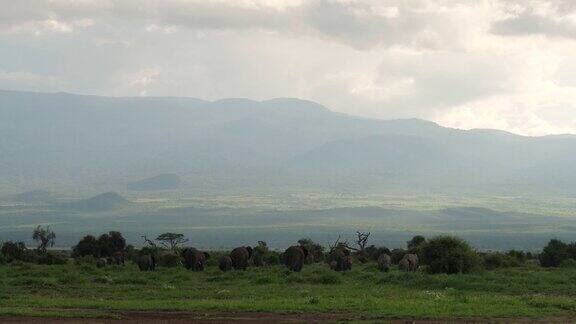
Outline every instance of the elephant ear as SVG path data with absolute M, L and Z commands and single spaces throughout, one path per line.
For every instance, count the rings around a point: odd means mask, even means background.
M 248 258 L 252 258 L 253 254 L 253 248 L 249 246 L 245 247 L 248 252 Z
M 203 252 L 203 253 L 205 257 L 205 259 L 209 259 L 210 258 L 210 254 L 207 252 Z

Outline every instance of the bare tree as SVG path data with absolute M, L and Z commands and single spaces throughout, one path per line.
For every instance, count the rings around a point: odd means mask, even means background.
M 361 232 L 357 231 L 356 234 L 357 236 L 356 243 L 358 247 L 357 251 L 358 251 L 359 254 L 363 255 L 369 238 L 371 233 L 369 232 Z
M 157 246 L 152 240 L 148 239 L 146 235 L 143 235 L 142 237 L 144 240 L 150 247 L 154 248 L 158 247 Z
M 53 247 L 55 243 L 55 239 L 56 237 L 55 233 L 51 230 L 50 226 L 43 227 L 39 224 L 35 229 L 33 233 L 33 240 L 38 242 L 38 251 L 45 253 L 48 246 Z
M 347 249 L 351 249 L 349 246 L 348 242 L 347 240 L 342 242 L 340 241 L 341 237 L 341 235 L 339 235 L 337 239 L 333 244 L 329 244 L 329 252 L 331 252 L 339 248 Z

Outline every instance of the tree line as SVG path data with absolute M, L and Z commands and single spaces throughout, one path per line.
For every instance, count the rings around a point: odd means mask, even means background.
M 38 245 L 33 249 L 27 248 L 23 242 L 8 241 L 1 243 L 0 254 L 0 264 L 19 262 L 26 262 L 42 264 L 64 264 L 71 258 L 79 262 L 90 262 L 101 267 L 109 265 L 122 266 L 126 260 L 132 261 L 143 270 L 153 270 L 158 266 L 169 267 L 184 266 L 190 270 L 202 271 L 207 264 L 219 266 L 222 271 L 237 269 L 246 269 L 247 265 L 258 267 L 283 264 L 293 271 L 300 271 L 304 265 L 323 262 L 336 271 L 350 271 L 353 264 L 373 262 L 377 263 L 381 271 L 388 271 L 391 265 L 398 265 L 400 270 L 413 271 L 420 269 L 429 273 L 467 273 L 477 270 L 519 266 L 529 262 L 545 267 L 576 267 L 576 242 L 566 243 L 556 239 L 551 239 L 539 254 L 515 250 L 503 252 L 477 252 L 464 240 L 455 236 L 440 235 L 428 239 L 420 235 L 415 236 L 406 243 L 406 247 L 393 249 L 369 244 L 370 232 L 357 232 L 354 242 L 342 241 L 340 237 L 326 247 L 308 238 L 301 239 L 284 251 L 276 251 L 268 248 L 267 242 L 259 241 L 253 246 L 238 247 L 230 251 L 200 251 L 192 247 L 185 246 L 189 241 L 183 234 L 168 232 L 151 239 L 143 235 L 143 245 L 140 249 L 128 244 L 119 231 L 111 231 L 98 236 L 86 235 L 74 246 L 70 252 L 49 250 L 55 245 L 56 235 L 49 226 L 38 226 L 33 230 L 32 238 Z M 212 253 L 216 258 L 209 261 Z

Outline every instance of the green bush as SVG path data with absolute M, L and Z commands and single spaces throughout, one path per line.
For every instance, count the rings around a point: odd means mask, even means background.
M 269 252 L 265 257 L 265 264 L 270 265 L 276 265 L 280 264 L 280 257 L 278 253 L 276 252 Z
M 438 236 L 431 239 L 421 247 L 422 258 L 424 263 L 428 265 L 427 272 L 432 273 L 444 273 L 448 274 L 463 273 L 468 273 L 477 268 L 480 263 L 480 259 L 476 252 L 472 249 L 468 243 L 460 238 L 448 236 Z
M 512 250 L 506 253 L 495 252 L 489 253 L 483 255 L 483 261 L 485 269 L 491 270 L 499 268 L 516 267 L 526 264 L 526 257 L 521 252 Z
M 179 266 L 181 263 L 181 259 L 179 255 L 171 253 L 165 253 L 160 256 L 158 260 L 158 264 L 163 267 L 166 267 L 171 268 Z
M 391 252 L 391 260 L 393 264 L 398 264 L 407 252 L 408 253 L 406 250 L 402 249 L 393 249 Z
M 371 245 L 367 247 L 366 246 L 365 252 L 369 260 L 376 261 L 378 260 L 379 256 L 383 254 L 388 254 L 390 256 L 391 252 L 388 248 L 384 247 L 376 247 L 375 245 Z
M 49 252 L 42 254 L 38 254 L 35 258 L 35 263 L 39 264 L 48 265 L 59 265 L 66 264 L 68 260 L 65 256 L 62 255 L 55 252 Z
M 540 263 L 543 267 L 558 267 L 563 261 L 568 259 L 572 257 L 571 252 L 571 246 L 561 241 L 556 239 L 551 239 L 547 245 L 543 250 L 539 257 Z
M 0 251 L 3 256 L 7 262 L 20 261 L 27 261 L 27 250 L 23 242 L 17 242 L 7 241 L 2 244 Z

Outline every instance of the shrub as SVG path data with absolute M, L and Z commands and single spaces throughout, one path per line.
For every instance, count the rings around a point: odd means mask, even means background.
M 383 254 L 388 254 L 390 256 L 391 252 L 388 248 L 384 247 L 377 247 L 373 245 L 371 245 L 365 248 L 365 252 L 369 260 L 376 261 L 377 261 L 379 256 Z
M 280 264 L 280 255 L 276 252 L 271 252 L 267 254 L 264 259 L 266 264 L 269 265 L 276 265 Z
M 41 254 L 36 256 L 35 261 L 35 263 L 39 264 L 50 265 L 59 265 L 66 264 L 68 260 L 67 259 L 66 257 L 60 254 L 53 252 L 46 252 L 45 254 Z
M 507 252 L 507 256 L 514 260 L 518 264 L 516 265 L 520 265 L 526 262 L 529 258 L 527 253 L 523 251 L 514 250 L 510 250 Z
M 82 257 L 91 256 L 95 258 L 99 257 L 99 247 L 97 239 L 91 235 L 87 235 L 81 239 L 73 249 L 73 257 Z
M 391 260 L 393 264 L 398 264 L 407 252 L 406 250 L 402 249 L 393 249 L 391 252 Z
M 304 238 L 297 241 L 302 246 L 308 250 L 310 258 L 306 260 L 308 260 L 311 262 L 319 262 L 323 260 L 324 256 L 324 247 L 321 245 L 313 241 L 312 239 L 308 238 Z
M 259 241 L 257 246 L 254 247 L 253 250 L 252 262 L 254 266 L 258 267 L 262 266 L 266 264 L 266 256 L 271 252 L 268 248 L 267 243 L 263 241 Z
M 415 235 L 411 240 L 407 242 L 407 245 L 408 249 L 413 249 L 423 245 L 426 241 L 425 237 L 424 237 L 420 235 Z
M 551 239 L 540 255 L 540 264 L 544 267 L 558 267 L 562 261 L 569 259 L 571 256 L 570 249 L 569 245 L 561 241 L 556 239 Z
M 100 235 L 98 239 L 98 243 L 99 251 L 101 257 L 110 257 L 114 253 L 119 251 L 123 251 L 126 247 L 126 242 L 121 233 L 116 231 L 110 231 L 109 233 Z
M 480 261 L 476 252 L 472 250 L 468 243 L 460 238 L 448 236 L 438 236 L 431 239 L 421 247 L 423 262 L 428 265 L 427 270 L 430 273 L 445 273 L 449 274 L 462 273 L 469 273 L 478 266 Z
M 483 256 L 483 263 L 485 268 L 489 270 L 500 268 L 505 266 L 505 261 L 504 256 L 500 253 L 488 253 L 484 255 Z
M 179 255 L 172 253 L 165 253 L 161 255 L 160 256 L 158 262 L 159 265 L 164 267 L 168 267 L 170 268 L 179 266 L 180 264 L 181 259 Z
M 26 248 L 24 242 L 16 242 L 8 241 L 3 243 L 2 247 L 0 250 L 7 262 L 18 261 L 23 261 L 26 256 Z

